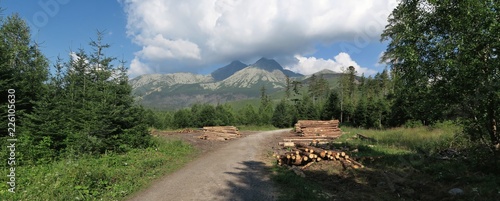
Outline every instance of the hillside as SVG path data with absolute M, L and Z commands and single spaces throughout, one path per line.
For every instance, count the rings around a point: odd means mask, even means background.
M 271 97 L 282 97 L 286 84 L 286 78 L 287 76 L 294 80 L 302 82 L 304 86 L 308 84 L 311 75 L 306 76 L 284 69 L 279 63 L 272 59 L 262 58 L 252 64 L 246 65 L 239 61 L 234 61 L 229 64 L 218 69 L 208 75 L 202 75 L 190 73 L 153 74 L 138 76 L 130 81 L 136 100 L 145 106 L 160 109 L 176 109 L 190 106 L 195 103 L 209 103 L 213 104 L 229 102 L 234 102 L 233 105 L 242 102 L 248 102 L 255 103 L 259 96 L 261 87 L 264 86 Z M 335 87 L 338 82 L 338 78 L 343 74 L 327 70 L 323 70 L 313 74 L 322 77 L 328 81 L 331 87 Z

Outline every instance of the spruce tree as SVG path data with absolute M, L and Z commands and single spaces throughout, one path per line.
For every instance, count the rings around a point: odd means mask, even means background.
M 273 114 L 273 110 L 271 100 L 267 94 L 265 86 L 262 86 L 261 89 L 261 102 L 259 108 L 259 112 L 260 120 L 259 125 L 267 125 L 271 124 L 271 119 Z
M 325 120 L 338 119 L 339 119 L 340 115 L 340 100 L 336 91 L 332 90 L 329 95 L 323 107 L 324 108 L 321 113 L 321 119 Z
M 7 108 L 7 90 L 11 89 L 15 90 L 16 127 L 20 132 L 24 123 L 24 115 L 33 112 L 34 104 L 41 99 L 46 90 L 46 85 L 43 83 L 47 80 L 48 68 L 48 62 L 36 43 L 31 42 L 31 37 L 30 30 L 25 21 L 15 14 L 1 19 L 0 24 L 0 86 L 1 90 L 0 95 L 5 98 L 0 99 L 0 107 Z M 6 137 L 7 123 L 0 124 L 0 134 Z M 0 110 L 0 115 L 6 117 L 7 110 Z
M 288 109 L 286 101 L 283 98 L 276 106 L 274 110 L 273 115 L 271 121 L 272 121 L 272 125 L 279 128 L 283 128 L 290 127 L 292 122 L 292 117 L 289 110 Z

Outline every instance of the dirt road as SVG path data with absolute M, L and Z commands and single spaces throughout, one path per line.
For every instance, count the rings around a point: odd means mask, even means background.
M 234 201 L 244 200 L 252 201 L 257 200 L 261 201 L 274 200 L 274 190 L 264 163 L 262 160 L 262 155 L 266 148 L 266 141 L 278 134 L 287 130 L 278 130 L 276 131 L 268 131 L 250 135 L 224 145 L 220 148 L 204 155 L 188 164 L 182 169 L 163 178 L 144 191 L 137 194 L 130 200 L 145 201 L 168 201 L 172 200 L 179 201 L 200 201 L 204 200 L 211 201 L 217 200 L 224 201 Z

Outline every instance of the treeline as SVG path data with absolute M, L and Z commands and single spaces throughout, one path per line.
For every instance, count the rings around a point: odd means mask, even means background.
M 208 104 L 195 104 L 190 107 L 171 112 L 149 110 L 147 117 L 150 126 L 158 129 L 212 126 L 219 125 L 272 125 L 279 128 L 291 127 L 300 119 L 314 120 L 319 119 L 324 120 L 337 119 L 342 120 L 343 124 L 367 128 L 385 128 L 398 123 L 392 119 L 398 119 L 390 112 L 391 108 L 392 81 L 387 70 L 377 74 L 373 77 L 356 76 L 357 72 L 350 66 L 336 83 L 331 84 L 321 76 L 314 75 L 308 79 L 307 84 L 299 81 L 287 79 L 287 84 L 284 90 L 286 95 L 280 100 L 271 100 L 264 87 L 261 88 L 260 102 L 258 106 L 249 104 L 237 111 L 227 104 L 212 105 Z
M 61 157 L 68 157 L 86 154 L 101 154 L 107 152 L 124 152 L 132 148 L 146 147 L 150 144 L 147 121 L 144 117 L 146 113 L 142 107 L 135 105 L 128 82 L 127 70 L 123 62 L 116 64 L 116 58 L 106 56 L 104 52 L 110 45 L 103 43 L 102 33 L 98 32 L 96 40 L 92 40 L 88 46 L 93 50 L 89 53 L 83 49 L 73 52 L 68 60 L 58 59 L 56 64 L 50 69 L 48 60 L 40 51 L 38 44 L 31 41 L 29 27 L 19 16 L 15 15 L 0 19 L 0 87 L 1 91 L 0 108 L 0 116 L 7 117 L 7 105 L 14 105 L 8 108 L 15 108 L 15 130 L 9 138 L 17 138 L 16 146 L 23 148 L 16 149 L 17 165 L 44 163 L 49 162 Z M 5 138 L 9 135 L 6 123 L 1 123 L 0 127 L 1 137 Z M 8 89 L 15 90 L 15 102 L 7 102 Z M 9 158 L 4 154 L 9 154 L 2 145 L 2 158 Z M 6 138 L 1 141 L 7 142 Z
M 275 107 L 272 124 L 277 127 L 290 127 L 299 119 L 318 119 L 323 120 L 338 119 L 345 125 L 367 128 L 382 128 L 391 126 L 394 122 L 392 121 L 391 105 L 392 81 L 387 70 L 377 74 L 373 77 L 358 76 L 354 67 L 351 66 L 344 70 L 337 83 L 331 84 L 321 76 L 312 75 L 307 82 L 307 90 L 300 90 L 302 83 L 298 83 L 298 90 L 296 82 L 286 86 L 285 91 L 286 96 Z M 290 94 L 288 91 L 294 91 Z

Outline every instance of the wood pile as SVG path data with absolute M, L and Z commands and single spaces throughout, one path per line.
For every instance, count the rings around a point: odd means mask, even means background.
M 317 147 L 301 143 L 295 143 L 295 146 L 291 148 L 289 146 L 284 153 L 275 153 L 272 157 L 276 157 L 278 165 L 297 166 L 301 166 L 301 170 L 305 169 L 315 163 L 323 161 L 337 161 L 341 163 L 344 169 L 351 168 L 357 169 L 365 167 L 363 165 L 352 158 L 347 154 L 343 151 L 339 150 L 330 150 L 325 148 Z
M 236 127 L 232 126 L 213 126 L 209 127 L 203 127 L 203 134 L 199 137 L 200 139 L 209 140 L 222 140 L 220 141 L 232 139 L 242 136 L 241 135 Z
M 190 133 L 197 132 L 195 130 L 187 128 L 179 130 L 175 131 L 178 133 Z
M 295 132 L 300 134 L 301 136 L 306 137 L 313 137 L 318 138 L 316 137 L 336 138 L 340 137 L 342 135 L 342 131 L 341 130 L 338 126 L 339 126 L 339 121 L 337 120 L 322 121 L 314 120 L 299 120 L 295 125 Z

